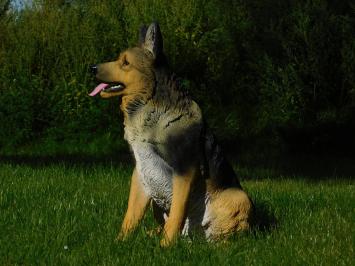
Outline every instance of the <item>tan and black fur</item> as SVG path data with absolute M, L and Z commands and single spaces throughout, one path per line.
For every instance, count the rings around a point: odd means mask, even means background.
M 189 235 L 192 230 L 203 232 L 208 240 L 219 239 L 234 232 L 249 229 L 253 212 L 253 204 L 241 187 L 232 168 L 225 159 L 215 138 L 204 122 L 200 108 L 189 96 L 179 83 L 178 79 L 170 72 L 163 51 L 163 42 L 158 24 L 154 23 L 147 28 L 141 27 L 139 46 L 128 49 L 121 53 L 116 61 L 95 65 L 93 69 L 98 79 L 110 83 L 109 87 L 101 91 L 100 95 L 105 98 L 116 96 L 122 96 L 121 109 L 124 115 L 125 138 L 131 147 L 137 164 L 133 172 L 127 211 L 118 238 L 123 239 L 136 227 L 143 216 L 150 202 L 153 206 L 154 216 L 163 229 L 162 246 L 169 246 L 179 234 Z

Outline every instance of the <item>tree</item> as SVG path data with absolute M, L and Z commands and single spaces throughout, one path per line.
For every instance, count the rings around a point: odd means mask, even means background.
M 10 7 L 10 2 L 12 1 L 8 0 L 0 0 L 0 17 L 1 19 L 4 15 L 5 17 L 6 12 L 8 11 Z

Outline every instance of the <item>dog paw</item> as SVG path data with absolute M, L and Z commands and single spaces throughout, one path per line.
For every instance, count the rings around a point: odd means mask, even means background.
M 147 231 L 147 235 L 150 237 L 154 237 L 152 236 L 158 235 L 162 232 L 162 228 L 163 227 L 159 226 L 155 228 Z
M 166 248 L 172 245 L 172 241 L 165 237 L 160 241 L 160 246 L 164 248 Z
M 160 246 L 165 248 L 168 247 L 172 246 L 176 241 L 177 239 L 177 235 L 174 235 L 170 236 L 166 234 L 164 234 L 164 236 L 160 242 Z
M 116 242 L 121 241 L 122 241 L 126 240 L 127 236 L 127 234 L 123 232 L 120 232 L 116 238 L 115 239 Z

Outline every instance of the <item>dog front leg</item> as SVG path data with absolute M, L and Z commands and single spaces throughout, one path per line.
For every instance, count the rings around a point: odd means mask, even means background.
M 150 199 L 146 194 L 141 185 L 138 179 L 138 174 L 136 169 L 134 169 L 131 180 L 131 184 L 127 210 L 122 224 L 120 232 L 117 239 L 124 239 L 127 235 L 129 233 L 134 230 L 144 215 L 145 211 Z
M 180 232 L 185 218 L 186 214 L 187 205 L 191 187 L 195 176 L 195 170 L 190 170 L 184 175 L 175 175 L 173 178 L 173 186 L 172 201 L 169 216 L 164 226 L 164 235 L 161 241 L 161 246 L 165 247 L 171 245 Z

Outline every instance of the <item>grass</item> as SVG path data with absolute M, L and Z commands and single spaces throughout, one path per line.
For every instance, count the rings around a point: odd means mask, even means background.
M 179 240 L 176 246 L 163 250 L 159 246 L 159 236 L 149 238 L 145 233 L 155 225 L 150 211 L 136 232 L 125 242 L 114 241 L 125 211 L 128 195 L 131 166 L 104 159 L 75 162 L 71 158 L 67 160 L 3 160 L 0 164 L 0 265 L 19 264 L 73 265 L 90 264 L 117 265 L 165 265 L 169 264 L 204 265 L 235 265 L 239 264 L 258 265 L 354 265 L 354 229 L 355 213 L 354 206 L 355 198 L 353 177 L 338 179 L 334 177 L 314 180 L 304 176 L 272 176 L 270 171 L 259 169 L 249 169 L 238 166 L 240 173 L 255 174 L 254 178 L 242 181 L 243 186 L 248 190 L 256 205 L 260 220 L 259 227 L 248 233 L 235 236 L 225 243 L 207 243 L 201 240 Z

